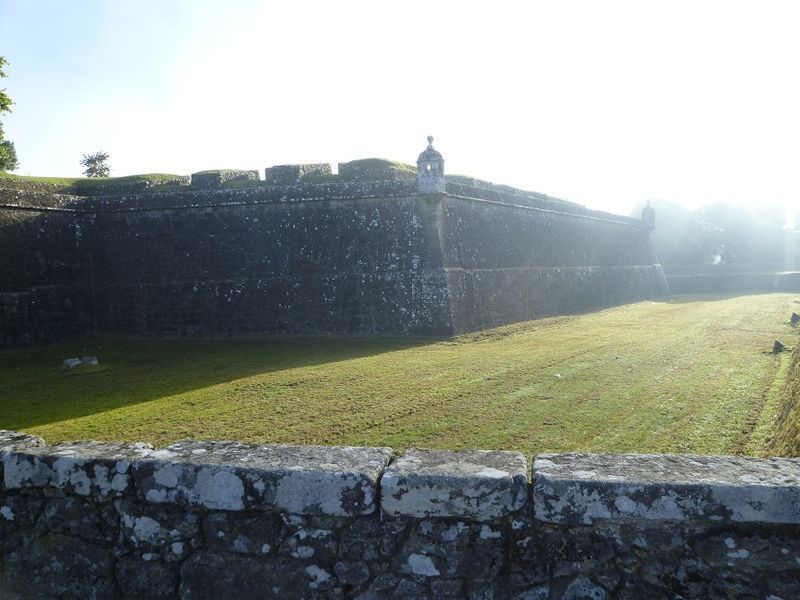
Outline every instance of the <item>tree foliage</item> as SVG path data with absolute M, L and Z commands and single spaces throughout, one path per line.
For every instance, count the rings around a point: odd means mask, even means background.
M 13 170 L 18 167 L 18 162 L 15 148 L 12 142 L 4 139 L 4 133 L 0 122 L 0 171 Z M 11 111 L 11 107 L 13 102 L 4 89 L 0 89 L 0 115 Z M 0 56 L 0 79 L 6 77 L 4 68 L 8 63 L 4 57 Z
M 80 163 L 84 168 L 83 173 L 88 177 L 109 177 L 111 169 L 108 164 L 109 154 L 105 152 L 100 151 L 92 154 L 84 154 Z
M 0 140 L 0 171 L 15 170 L 18 166 L 18 161 L 14 143 L 8 140 Z

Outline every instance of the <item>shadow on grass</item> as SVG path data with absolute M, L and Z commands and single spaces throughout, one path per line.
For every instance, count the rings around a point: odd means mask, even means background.
M 0 351 L 0 429 L 20 430 L 86 416 L 261 374 L 367 357 L 437 343 L 440 338 L 404 337 L 267 337 L 196 339 L 151 339 L 99 336 L 83 336 L 59 344 L 43 347 Z M 96 367 L 79 367 L 75 373 L 61 372 L 63 358 L 97 355 L 101 364 Z

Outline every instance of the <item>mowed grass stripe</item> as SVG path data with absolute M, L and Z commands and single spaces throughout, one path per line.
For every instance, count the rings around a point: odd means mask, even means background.
M 459 449 L 468 447 L 514 449 L 528 453 L 568 451 L 738 453 L 761 454 L 769 435 L 770 397 L 786 375 L 779 357 L 768 353 L 776 336 L 792 344 L 788 315 L 800 305 L 796 295 L 774 294 L 706 299 L 683 297 L 667 302 L 645 302 L 579 316 L 544 319 L 442 341 L 407 338 L 266 338 L 187 340 L 86 338 L 55 346 L 0 352 L 0 428 L 17 429 L 40 435 L 51 442 L 76 439 L 145 440 L 160 445 L 189 437 L 267 442 L 409 446 Z M 63 357 L 97 353 L 102 366 L 66 376 L 57 370 Z

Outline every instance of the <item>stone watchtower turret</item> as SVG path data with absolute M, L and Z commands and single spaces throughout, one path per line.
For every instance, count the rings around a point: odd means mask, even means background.
M 423 193 L 441 193 L 445 192 L 444 162 L 442 155 L 432 147 L 433 136 L 428 136 L 428 146 L 419 156 L 417 163 L 418 170 L 417 174 L 418 192 Z

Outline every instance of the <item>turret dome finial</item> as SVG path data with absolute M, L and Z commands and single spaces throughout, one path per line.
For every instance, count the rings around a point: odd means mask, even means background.
M 433 138 L 434 140 L 433 136 L 429 135 L 428 134 L 427 139 L 429 146 L 432 146 Z

